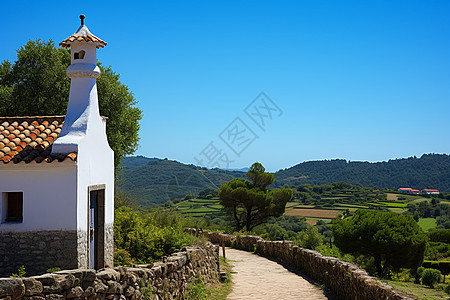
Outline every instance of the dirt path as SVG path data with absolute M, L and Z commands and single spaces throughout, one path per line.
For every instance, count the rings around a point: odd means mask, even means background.
M 226 257 L 234 267 L 232 271 L 233 290 L 226 299 L 232 300 L 237 299 L 256 299 L 260 300 L 267 299 L 306 299 L 310 300 L 321 299 L 329 299 L 320 288 L 312 284 L 300 276 L 287 270 L 285 267 L 275 262 L 249 252 L 228 248 L 226 250 Z

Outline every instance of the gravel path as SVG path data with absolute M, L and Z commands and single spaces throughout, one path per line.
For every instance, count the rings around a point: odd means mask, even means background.
M 305 299 L 309 300 L 324 299 L 328 299 L 323 290 L 306 280 L 301 276 L 291 272 L 281 265 L 275 262 L 249 252 L 228 248 L 226 248 L 226 257 L 233 266 L 232 273 L 233 290 L 226 299 L 232 300 L 237 299 L 256 299 L 260 300 L 267 299 Z M 219 253 L 222 254 L 222 248 Z

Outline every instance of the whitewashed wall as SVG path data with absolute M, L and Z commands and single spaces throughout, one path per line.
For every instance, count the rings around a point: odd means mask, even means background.
M 80 213 L 78 214 L 77 229 L 87 231 L 88 221 L 88 186 L 106 184 L 105 193 L 105 225 L 113 224 L 114 220 L 114 157 L 113 152 L 109 146 L 105 131 L 105 121 L 99 117 L 98 119 L 92 117 L 89 121 L 86 135 L 78 146 L 79 150 L 78 159 L 78 210 Z
M 76 193 L 77 175 L 75 162 L 68 160 L 64 162 L 45 163 L 13 164 L 2 165 L 0 169 L 0 192 L 23 192 L 23 223 L 0 223 L 0 232 L 19 232 L 41 230 L 77 230 L 77 202 Z M 5 215 L 4 209 L 4 205 L 0 205 L 0 215 Z

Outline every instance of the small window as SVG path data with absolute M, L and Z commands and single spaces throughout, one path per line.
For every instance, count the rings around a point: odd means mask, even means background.
M 4 204 L 6 204 L 4 208 L 6 215 L 5 222 L 22 222 L 23 220 L 23 192 L 7 192 L 9 193 L 4 193 L 6 194 L 6 198 Z
M 81 51 L 74 53 L 74 58 L 75 60 L 80 59 L 84 59 L 85 53 L 84 49 L 83 51 L 82 49 Z

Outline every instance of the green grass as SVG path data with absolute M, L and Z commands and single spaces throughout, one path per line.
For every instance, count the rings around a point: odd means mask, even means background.
M 397 208 L 393 207 L 395 208 L 390 207 L 389 210 L 390 211 L 395 212 L 401 214 L 405 212 L 406 211 L 408 210 L 401 208 Z
M 206 213 L 211 212 L 215 212 L 219 211 L 219 210 L 211 208 L 205 207 L 207 206 L 201 206 L 203 207 L 192 208 L 183 210 L 182 213 L 199 213 L 201 212 Z
M 213 205 L 208 205 L 208 207 L 214 209 L 218 210 L 222 209 L 223 206 L 219 204 L 211 204 Z
M 232 290 L 231 271 L 232 267 L 227 260 L 221 256 L 219 257 L 220 263 L 220 272 L 227 272 L 227 277 L 224 282 L 204 283 L 201 276 L 197 277 L 195 281 L 188 284 L 185 295 L 184 294 L 184 299 L 189 300 L 212 299 L 225 300 Z
M 228 273 L 227 274 L 227 279 L 222 283 L 217 284 L 219 285 L 212 285 L 208 287 L 207 286 L 208 299 L 210 299 L 225 300 L 230 292 L 231 294 L 232 288 L 231 273 L 232 267 L 228 260 L 223 258 L 222 256 L 219 257 L 220 261 L 220 271 Z
M 426 232 L 430 231 L 428 230 L 434 228 L 437 226 L 436 219 L 432 218 L 420 218 L 418 223 L 425 232 Z
M 334 205 L 338 207 L 349 208 L 368 208 L 368 206 L 364 205 L 348 204 L 343 204 L 339 203 Z
M 383 206 L 389 207 L 402 208 L 406 208 L 407 204 L 403 203 L 393 202 L 383 202 L 379 201 L 381 202 L 377 202 Z
M 414 299 L 423 300 L 438 300 L 445 299 L 450 296 L 444 292 L 444 291 L 427 287 L 423 285 L 414 284 L 413 282 L 406 282 L 396 281 L 388 280 L 390 281 L 381 280 L 386 282 L 393 287 L 399 290 L 404 294 Z

